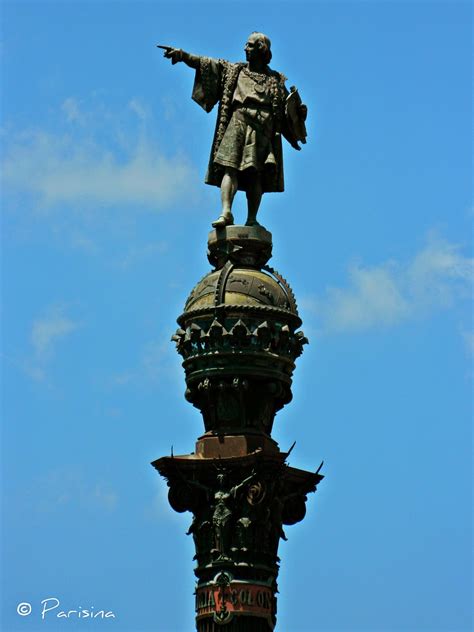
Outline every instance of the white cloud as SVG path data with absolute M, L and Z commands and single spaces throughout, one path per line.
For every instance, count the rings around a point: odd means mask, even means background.
M 81 326 L 80 323 L 70 318 L 66 313 L 66 307 L 62 305 L 52 305 L 40 316 L 34 320 L 31 326 L 30 337 L 30 341 L 33 351 L 29 356 L 17 363 L 34 381 L 43 382 L 47 380 L 47 371 L 55 352 L 57 345 L 73 332 Z
M 136 116 L 142 124 L 148 116 L 147 106 L 137 99 L 129 101 L 127 112 L 113 114 L 98 106 L 88 112 L 80 108 L 79 102 L 70 96 L 62 103 L 61 110 L 64 121 L 58 121 L 58 128 L 64 131 L 31 130 L 16 134 L 5 143 L 3 170 L 3 179 L 9 190 L 33 194 L 44 209 L 70 204 L 78 206 L 107 206 L 140 205 L 156 210 L 161 210 L 185 196 L 189 199 L 189 188 L 198 183 L 198 177 L 186 158 L 178 153 L 172 155 L 165 152 L 141 130 L 136 129 Z M 132 111 L 135 116 L 130 120 Z
M 26 491 L 24 500 L 28 508 L 43 512 L 52 512 L 63 511 L 67 506 L 79 510 L 85 509 L 112 512 L 118 507 L 119 495 L 109 484 L 102 480 L 94 482 L 88 479 L 80 467 L 70 466 L 52 470 L 37 478 L 33 481 L 31 487 Z
M 461 256 L 459 246 L 431 237 L 427 245 L 415 258 L 407 270 L 407 278 L 408 288 L 411 292 L 415 301 L 422 305 L 433 305 L 448 306 L 461 294 L 467 295 L 471 287 L 471 283 L 473 278 L 474 260 Z
M 131 371 L 125 371 L 125 372 L 117 374 L 112 377 L 110 381 L 113 386 L 120 386 L 118 387 L 124 386 L 130 383 L 134 380 L 135 374 Z
M 462 255 L 459 246 L 431 236 L 426 246 L 409 261 L 404 263 L 391 260 L 375 266 L 352 265 L 349 269 L 349 285 L 342 288 L 329 287 L 323 298 L 310 298 L 302 302 L 302 307 L 315 312 L 323 330 L 327 332 L 340 332 L 366 329 L 379 326 L 386 327 L 423 314 L 433 309 L 450 307 L 458 300 L 469 297 L 473 275 L 473 260 Z
M 117 505 L 118 501 L 118 495 L 115 491 L 101 483 L 97 483 L 94 488 L 92 495 L 95 504 L 104 509 L 110 511 L 115 509 Z M 83 495 L 85 496 L 88 492 L 87 488 Z
M 74 97 L 69 97 L 62 103 L 61 108 L 65 115 L 68 122 L 74 123 L 85 124 L 86 119 L 85 115 L 81 112 L 80 108 L 79 103 Z
M 474 332 L 464 332 L 463 335 L 464 340 L 466 348 L 466 349 L 469 354 L 474 356 Z
M 57 136 L 43 132 L 33 132 L 11 146 L 4 164 L 4 177 L 6 184 L 18 189 L 26 190 L 38 196 L 42 206 L 47 208 L 65 203 L 95 203 L 107 206 L 129 204 L 140 204 L 157 210 L 174 201 L 187 191 L 194 174 L 185 160 L 178 156 L 167 157 L 145 141 L 138 142 L 123 162 L 112 152 L 90 140 L 77 141 L 70 135 Z
M 170 381 L 177 383 L 181 386 L 183 377 L 181 365 L 176 355 L 172 344 L 169 340 L 168 333 L 158 341 L 150 340 L 143 345 L 139 357 L 135 366 L 124 370 L 111 376 L 109 380 L 109 385 L 115 388 L 143 386 L 144 385 L 159 385 L 168 388 Z
M 93 239 L 88 236 L 82 231 L 77 229 L 71 231 L 70 239 L 70 243 L 73 248 L 77 249 L 89 254 L 96 254 L 99 252 L 99 248 Z
M 157 255 L 162 254 L 168 250 L 168 244 L 164 241 L 159 241 L 161 242 L 149 243 L 139 247 L 135 246 L 130 247 L 123 257 L 118 261 L 116 265 L 121 268 L 129 268 L 134 265 L 147 260 Z
M 57 342 L 65 337 L 73 331 L 78 328 L 79 324 L 75 322 L 65 315 L 65 308 L 61 306 L 56 305 L 49 308 L 45 314 L 34 321 L 31 330 L 31 340 L 37 359 L 45 359 L 52 351 Z
M 172 510 L 169 504 L 168 495 L 169 489 L 164 480 L 159 480 L 157 484 L 157 489 L 155 495 L 151 497 L 148 504 L 144 508 L 143 514 L 146 519 L 151 522 L 158 522 L 161 524 L 166 521 L 185 531 L 189 528 L 191 521 L 191 516 L 186 512 L 181 514 Z
M 173 347 L 165 338 L 165 341 L 151 341 L 147 343 L 143 349 L 141 360 L 141 369 L 150 381 L 159 381 L 163 375 L 168 373 L 169 366 L 171 355 L 170 347 Z
M 150 118 L 149 111 L 148 107 L 140 100 L 135 98 L 130 101 L 128 105 L 131 111 L 135 113 L 138 118 L 143 122 Z

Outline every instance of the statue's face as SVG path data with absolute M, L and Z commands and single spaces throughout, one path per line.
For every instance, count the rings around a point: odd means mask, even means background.
M 259 38 L 257 34 L 251 34 L 248 39 L 245 45 L 244 49 L 247 61 L 251 61 L 255 59 L 260 57 L 262 54 L 260 46 Z

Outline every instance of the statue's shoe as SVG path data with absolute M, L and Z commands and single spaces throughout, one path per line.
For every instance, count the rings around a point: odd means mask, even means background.
M 246 226 L 261 226 L 261 224 L 256 220 L 248 220 L 245 225 Z
M 231 212 L 228 214 L 221 214 L 218 219 L 211 223 L 214 228 L 221 228 L 234 223 L 234 218 Z

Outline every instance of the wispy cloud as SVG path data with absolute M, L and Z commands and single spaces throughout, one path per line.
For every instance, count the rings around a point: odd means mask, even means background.
M 172 153 L 166 152 L 144 132 L 143 124 L 149 115 L 147 105 L 133 98 L 123 113 L 113 114 L 101 107 L 89 112 L 84 109 L 77 99 L 70 97 L 63 102 L 60 111 L 62 122 L 55 131 L 40 129 L 22 131 L 5 140 L 5 157 L 3 165 L 3 178 L 8 190 L 32 194 L 43 209 L 60 208 L 67 204 L 78 205 L 114 206 L 137 205 L 159 211 L 181 199 L 185 195 L 189 197 L 189 188 L 198 182 L 198 177 L 187 159 L 178 152 Z M 136 124 L 137 116 L 140 124 L 138 131 Z
M 49 308 L 45 314 L 35 320 L 32 325 L 31 334 L 31 339 L 37 358 L 42 359 L 49 355 L 53 348 L 59 340 L 65 337 L 78 327 L 78 323 L 74 321 L 65 315 L 65 306 L 54 305 Z
M 170 360 L 172 356 L 172 348 L 170 351 L 170 345 L 167 339 L 164 341 L 151 341 L 146 344 L 142 351 L 141 362 L 140 367 L 150 381 L 157 381 L 165 374 L 167 374 L 171 364 Z
M 22 363 L 25 370 L 35 381 L 43 381 L 46 377 L 46 371 L 47 367 L 55 353 L 58 344 L 73 332 L 80 327 L 80 323 L 69 317 L 66 313 L 66 306 L 56 304 L 47 308 L 43 314 L 34 320 L 31 326 L 30 341 L 33 349 L 33 353 L 27 361 Z
M 141 263 L 157 255 L 165 253 L 168 249 L 169 245 L 164 241 L 160 241 L 158 242 L 150 243 L 143 245 L 130 247 L 123 257 L 116 263 L 117 267 L 124 268 L 129 268 L 136 264 Z
M 463 332 L 463 336 L 467 352 L 471 355 L 474 356 L 474 332 Z
M 129 103 L 128 106 L 132 112 L 134 112 L 137 117 L 143 122 L 147 121 L 151 118 L 150 111 L 148 107 L 144 102 L 137 98 L 132 98 Z
M 107 149 L 90 140 L 75 141 L 73 137 L 67 135 L 57 136 L 39 131 L 26 134 L 10 147 L 4 166 L 4 177 L 7 185 L 25 190 L 37 195 L 42 206 L 47 208 L 65 203 L 95 203 L 108 206 L 130 204 L 138 204 L 158 210 L 180 198 L 193 178 L 192 169 L 181 156 L 165 156 L 143 139 L 133 147 L 123 161 Z
M 86 117 L 81 110 L 78 100 L 72 97 L 67 97 L 61 105 L 61 110 L 65 115 L 68 122 L 83 124 L 87 123 L 86 122 Z
M 77 229 L 73 229 L 70 234 L 70 244 L 73 248 L 84 252 L 90 254 L 96 254 L 99 252 L 99 248 L 95 241 L 90 237 L 82 231 Z
M 173 346 L 168 340 L 168 336 L 158 341 L 151 340 L 146 342 L 142 347 L 139 357 L 135 366 L 126 369 L 111 376 L 109 383 L 114 388 L 143 386 L 146 385 L 169 385 L 171 380 L 177 383 L 181 384 L 182 380 L 182 371 L 179 360 L 177 360 Z
M 53 512 L 62 511 L 67 507 L 79 510 L 86 509 L 110 512 L 116 510 L 119 500 L 118 493 L 104 480 L 91 481 L 80 468 L 72 466 L 52 470 L 37 478 L 26 492 L 24 501 L 30 508 L 42 512 Z
M 422 315 L 434 309 L 451 307 L 458 300 L 469 297 L 473 278 L 473 260 L 462 255 L 460 247 L 431 235 L 425 247 L 408 262 L 402 262 L 391 260 L 374 266 L 352 265 L 349 269 L 349 284 L 345 287 L 329 287 L 324 297 L 310 297 L 302 302 L 302 307 L 315 314 L 322 329 L 327 332 L 342 332 L 368 329 L 374 327 L 389 327 L 408 319 Z
M 164 481 L 159 481 L 157 485 L 157 489 L 154 496 L 150 498 L 148 504 L 144 506 L 143 514 L 145 519 L 150 522 L 157 522 L 161 523 L 165 522 L 176 525 L 175 527 L 184 531 L 189 527 L 192 518 L 186 513 L 181 514 L 174 511 L 170 508 L 168 497 L 169 488 L 164 483 Z

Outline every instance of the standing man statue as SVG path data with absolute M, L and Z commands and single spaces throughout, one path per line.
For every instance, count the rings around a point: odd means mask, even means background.
M 164 57 L 171 59 L 172 63 L 183 62 L 196 71 L 192 97 L 207 113 L 219 102 L 219 110 L 205 183 L 221 187 L 222 214 L 212 224 L 216 229 L 233 224 L 232 205 L 236 190 L 246 191 L 248 207 L 247 226 L 258 226 L 257 215 L 263 192 L 282 192 L 284 188 L 281 134 L 295 149 L 300 150 L 298 142 L 306 143 L 305 122 L 307 111 L 294 87 L 289 93 L 285 85 L 285 76 L 271 69 L 268 65 L 272 57 L 270 40 L 265 34 L 254 32 L 249 37 L 244 47 L 247 63 L 232 63 L 224 60 L 194 55 L 169 46 L 158 46 L 164 49 Z

